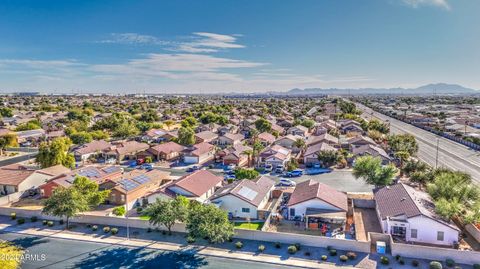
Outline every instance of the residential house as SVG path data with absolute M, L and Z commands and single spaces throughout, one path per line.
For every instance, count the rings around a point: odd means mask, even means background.
M 147 131 L 146 131 L 144 135 L 142 137 L 142 141 L 149 142 L 149 143 L 156 142 L 161 142 L 167 140 L 169 140 L 168 134 L 169 132 L 163 129 L 151 129 Z
M 119 162 L 126 159 L 129 160 L 133 160 L 137 158 L 136 154 L 146 150 L 150 148 L 149 144 L 138 142 L 133 140 L 131 141 L 127 141 L 112 145 L 110 148 L 104 150 L 103 153 L 105 159 L 114 159 Z
M 274 169 L 278 168 L 279 169 L 284 169 L 291 158 L 291 150 L 290 150 L 279 145 L 274 145 L 272 146 L 267 148 L 262 151 L 259 156 L 259 162 L 265 166 L 267 165 L 271 165 Z
M 235 218 L 256 219 L 262 219 L 268 216 L 260 213 L 268 210 L 268 203 L 271 198 L 275 183 L 275 182 L 267 177 L 262 177 L 256 181 L 245 179 L 236 181 L 217 190 L 209 200 L 221 209 L 226 211 Z
M 305 137 L 301 137 L 303 136 L 289 134 L 283 137 L 278 138 L 274 143 L 275 145 L 279 145 L 290 150 L 294 153 L 297 153 L 301 151 L 301 149 L 295 146 L 295 144 L 298 139 L 303 140 L 305 140 Z
M 400 183 L 374 190 L 374 196 L 376 204 L 376 210 L 383 232 L 391 235 L 395 238 L 403 241 L 428 244 L 451 246 L 458 243 L 460 230 L 452 223 L 439 217 L 435 212 L 435 208 L 434 204 L 427 193 L 419 191 L 405 184 Z
M 307 180 L 296 185 L 295 189 L 291 195 L 287 205 L 288 207 L 288 215 L 289 219 L 300 218 L 305 220 L 310 217 L 324 218 L 325 220 L 335 222 L 344 222 L 346 219 L 346 214 L 348 210 L 348 202 L 347 195 L 343 192 L 338 191 L 329 186 L 314 180 Z
M 219 136 L 215 133 L 207 130 L 208 131 L 203 131 L 195 134 L 194 137 L 197 144 L 200 143 L 204 142 L 209 143 L 213 143 L 218 137 Z
M 235 144 L 240 144 L 244 137 L 242 134 L 238 134 L 226 133 L 226 134 L 219 136 L 216 142 L 216 143 L 219 147 L 224 148 L 230 146 L 237 145 Z
M 7 195 L 18 192 L 23 193 L 28 190 L 35 190 L 43 184 L 48 180 L 59 174 L 70 171 L 69 169 L 64 167 L 60 165 L 54 166 L 40 170 L 25 166 L 17 164 L 11 164 L 11 165 L 0 167 L 0 196 Z
M 276 137 L 271 134 L 267 132 L 262 132 L 264 133 L 260 133 L 257 138 L 260 143 L 265 147 L 266 147 L 274 143 L 276 139 Z
M 296 125 L 298 126 L 289 127 L 291 128 L 287 129 L 286 133 L 292 135 L 305 137 L 308 136 L 309 132 L 309 130 L 307 127 L 300 125 Z
M 339 140 L 338 138 L 327 133 L 325 133 L 321 135 L 317 135 L 311 136 L 309 137 L 306 142 L 307 146 L 312 146 L 316 144 L 322 143 L 326 143 L 334 147 L 339 147 Z
M 19 144 L 24 146 L 37 145 L 42 140 L 46 137 L 46 131 L 42 129 L 34 129 L 36 130 L 32 130 L 22 131 L 16 132 L 17 140 Z
M 370 144 L 366 144 L 352 149 L 352 153 L 354 157 L 363 156 L 369 155 L 374 157 L 378 157 L 382 159 L 382 163 L 386 164 L 386 163 L 390 162 L 391 159 L 389 155 L 381 148 L 375 145 Z
M 185 150 L 184 156 L 183 154 L 184 163 L 189 164 L 203 164 L 214 159 L 215 155 L 215 146 L 211 144 L 203 142 L 201 143 L 193 145 L 190 149 Z
M 146 204 L 148 201 L 144 201 L 143 197 L 150 192 L 155 191 L 168 182 L 170 173 L 165 171 L 155 170 L 145 171 L 147 170 L 135 170 L 123 174 L 120 178 L 108 180 L 101 185 L 101 188 L 110 190 L 109 196 L 106 200 L 106 204 L 121 205 L 125 205 L 126 203 L 128 209 Z
M 95 157 L 99 155 L 105 150 L 109 149 L 112 145 L 104 140 L 94 140 L 94 141 L 87 143 L 77 147 L 73 150 L 74 158 L 75 156 L 76 161 L 84 161 L 93 156 Z
M 248 165 L 249 157 L 246 153 L 247 151 L 251 151 L 252 149 L 251 147 L 240 144 L 239 144 L 232 146 L 232 147 L 221 150 L 216 154 L 217 162 L 221 162 L 225 165 L 228 165 L 233 164 L 240 167 L 243 166 Z
M 149 203 L 153 203 L 157 199 L 172 199 L 179 195 L 181 195 L 189 199 L 195 200 L 200 202 L 204 202 L 213 195 L 218 188 L 222 187 L 223 178 L 214 174 L 207 170 L 198 170 L 194 172 L 186 175 L 163 186 L 159 189 L 145 196 L 145 198 Z
M 346 148 L 352 150 L 355 148 L 366 145 L 372 145 L 376 146 L 377 145 L 370 137 L 366 136 L 354 136 L 356 137 L 352 137 L 346 140 Z
M 345 120 L 347 121 L 339 122 L 341 126 L 340 128 L 339 128 L 342 134 L 350 135 L 353 136 L 360 135 L 364 133 L 364 131 L 360 124 L 356 121 L 352 120 Z
M 110 179 L 115 179 L 121 176 L 123 172 L 123 168 L 116 166 L 112 166 L 100 167 L 89 166 L 72 171 L 64 172 L 54 177 L 49 179 L 47 182 L 40 186 L 40 190 L 43 197 L 47 198 L 51 196 L 56 188 L 60 186 L 67 188 L 72 184 L 77 176 L 82 176 L 86 177 L 95 182 L 99 184 L 99 185 Z
M 171 141 L 162 144 L 156 145 L 148 149 L 147 151 L 153 154 L 154 158 L 159 161 L 171 161 L 180 158 L 185 147 L 181 145 Z
M 318 158 L 318 154 L 323 151 L 338 151 L 338 149 L 324 142 L 323 142 L 311 145 L 307 147 L 304 153 L 304 164 L 308 167 L 318 164 L 323 165 L 321 161 Z

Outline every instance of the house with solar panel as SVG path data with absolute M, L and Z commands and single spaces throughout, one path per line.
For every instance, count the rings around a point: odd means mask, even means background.
M 40 186 L 42 197 L 46 198 L 50 197 L 53 193 L 54 189 L 60 186 L 67 188 L 73 184 L 73 182 L 77 176 L 85 176 L 91 180 L 96 182 L 100 185 L 108 180 L 113 180 L 121 177 L 123 172 L 122 168 L 117 166 L 97 167 L 90 166 L 79 169 L 73 171 L 68 173 L 63 173 L 54 177 L 50 179 L 44 184 Z
M 128 173 L 124 173 L 122 177 L 114 180 L 109 180 L 99 186 L 102 189 L 106 189 L 110 190 L 109 196 L 106 200 L 106 204 L 119 205 L 123 205 L 127 204 L 127 208 L 130 209 L 144 204 L 143 198 L 146 194 L 157 190 L 170 181 L 169 177 L 170 173 L 165 171 L 155 170 L 148 171 L 144 170 L 134 170 Z
M 276 183 L 267 177 L 262 177 L 256 181 L 245 179 L 236 181 L 217 190 L 209 200 L 220 208 L 228 212 L 233 218 L 254 219 L 262 219 L 267 216 L 268 206 L 272 196 L 272 192 Z

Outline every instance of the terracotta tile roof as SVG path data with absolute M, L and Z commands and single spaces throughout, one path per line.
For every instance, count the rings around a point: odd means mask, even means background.
M 208 141 L 210 141 L 218 137 L 218 135 L 212 132 L 207 130 L 208 131 L 203 131 L 195 134 L 195 136 L 201 139 Z
M 135 141 L 126 141 L 128 142 L 123 142 L 110 148 L 110 150 L 107 150 L 107 153 L 113 153 L 119 155 L 124 155 L 142 151 L 149 149 L 150 147 L 148 144 Z
M 78 155 L 81 155 L 93 153 L 100 151 L 102 151 L 112 146 L 109 142 L 107 142 L 104 140 L 96 140 L 85 144 L 74 150 L 74 153 Z
M 209 190 L 213 188 L 220 183 L 223 182 L 223 178 L 212 173 L 207 170 L 199 170 L 192 173 L 182 177 L 174 181 L 170 186 L 177 186 L 193 194 L 198 197 L 202 196 L 204 194 Z
M 150 148 L 149 151 L 155 153 L 161 153 L 168 154 L 174 152 L 180 152 L 184 150 L 184 146 L 183 146 L 171 141 L 172 142 L 169 142 L 157 145 Z
M 145 133 L 146 136 L 153 137 L 159 137 L 163 136 L 169 132 L 163 129 L 151 129 L 149 130 Z
M 267 177 L 262 177 L 256 181 L 245 179 L 236 181 L 216 191 L 214 195 L 209 200 L 214 200 L 230 194 L 251 204 L 258 207 L 262 201 L 275 184 L 276 183 Z
M 288 206 L 292 206 L 312 199 L 319 199 L 343 211 L 347 211 L 348 209 L 347 198 L 346 194 L 335 189 L 327 185 L 312 180 L 308 180 L 297 184 L 292 194 L 288 203 Z
M 307 147 L 306 152 L 305 150 L 304 156 L 308 156 L 312 154 L 316 153 L 320 151 L 337 151 L 337 149 L 326 143 L 322 142 L 321 143 L 315 144 Z
M 271 144 L 271 143 L 275 142 L 276 138 L 271 134 L 267 132 L 264 132 L 258 135 L 258 139 L 263 140 Z
M 13 164 L 11 165 L 5 166 L 0 168 L 0 184 L 3 185 L 11 185 L 16 186 L 22 182 L 35 172 L 35 170 L 17 164 Z
M 211 144 L 205 142 L 201 142 L 203 143 L 196 144 L 193 146 L 194 150 L 189 154 L 196 156 L 199 156 L 211 151 L 214 149 L 214 146 Z
M 235 134 L 229 133 L 225 133 L 223 136 L 233 141 L 240 141 L 244 139 L 244 136 L 241 134 Z
M 62 165 L 54 165 L 56 166 L 49 167 L 44 169 L 38 170 L 38 172 L 49 175 L 54 176 L 60 175 L 60 174 L 72 172 L 71 171 L 70 169 L 65 167 Z
M 306 144 L 308 145 L 312 145 L 323 142 L 338 143 L 339 139 L 327 133 L 316 136 L 311 136 L 307 139 Z

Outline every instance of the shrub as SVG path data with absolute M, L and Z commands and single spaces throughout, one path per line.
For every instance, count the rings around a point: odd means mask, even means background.
M 397 254 L 395 257 L 395 260 L 398 261 L 401 257 L 401 256 Z
M 98 230 L 98 226 L 97 225 L 93 225 L 92 228 L 93 231 L 97 231 Z
M 126 212 L 126 210 L 124 206 L 117 206 L 119 207 L 115 207 L 112 212 L 114 215 L 119 216 L 124 216 Z
M 279 242 L 275 242 L 275 248 L 279 249 L 280 247 L 281 249 L 281 243 Z
M 401 257 L 397 260 L 400 265 L 404 265 L 405 264 L 405 260 Z
M 390 264 L 389 263 L 389 261 L 388 257 L 384 256 L 383 256 L 380 258 L 381 264 L 386 265 Z
M 346 255 L 342 255 L 339 257 L 340 261 L 345 262 L 347 262 L 348 258 Z
M 152 231 L 153 230 L 149 227 L 148 229 L 147 227 L 147 233 L 151 233 Z
M 413 267 L 418 267 L 419 265 L 419 261 L 417 260 L 412 260 L 411 263 Z
M 25 219 L 24 218 L 20 218 L 18 219 L 17 220 L 17 224 L 20 225 L 25 223 Z
M 262 244 L 260 246 L 259 244 L 258 251 L 261 252 L 265 252 L 263 251 L 267 248 Z
M 455 265 L 455 261 L 452 259 L 448 259 L 450 258 L 446 259 L 445 263 L 447 267 L 453 267 Z
M 54 222 L 52 221 L 48 221 L 47 224 L 47 226 L 52 227 L 54 226 Z
M 325 248 L 329 251 L 334 248 L 332 246 L 328 246 Z
M 297 249 L 295 245 L 290 245 L 287 250 L 289 254 L 295 254 L 297 251 Z
M 91 228 L 93 226 L 91 224 L 87 224 L 86 226 L 87 228 Z
M 241 249 L 243 247 L 243 243 L 241 241 L 237 241 L 235 244 L 235 245 L 237 249 Z
M 60 225 L 63 225 L 64 224 L 64 220 L 62 218 L 59 222 Z
M 137 207 L 136 210 L 136 211 L 139 215 L 142 211 L 144 209 L 141 207 Z
M 110 231 L 110 227 L 107 226 L 103 228 L 104 233 L 109 233 Z
M 191 236 L 187 236 L 187 243 L 191 243 L 190 244 L 195 242 L 196 241 L 195 237 Z
M 432 261 L 431 263 L 430 261 L 429 268 L 430 269 L 442 269 L 443 267 L 441 263 L 437 261 Z
M 47 220 L 43 220 L 42 223 L 42 225 L 47 225 Z
M 297 251 L 301 250 L 301 245 L 299 243 L 295 243 L 294 245 L 297 249 Z
M 17 217 L 15 212 L 13 212 L 10 214 L 11 220 L 15 220 L 16 218 Z
M 326 261 L 328 259 L 327 255 L 322 255 L 321 258 L 322 261 Z
M 354 252 L 347 252 L 346 255 L 350 260 L 355 260 L 357 258 L 357 254 Z
M 114 235 L 118 233 L 118 228 L 112 228 L 111 230 L 111 234 Z
M 39 219 L 35 216 L 32 216 L 30 219 L 31 222 L 35 222 Z
M 305 251 L 304 254 L 306 256 L 311 256 L 311 253 L 309 251 Z
M 473 267 L 473 269 L 480 269 L 480 264 L 474 264 Z
M 330 257 L 331 256 L 336 256 L 337 254 L 337 250 L 332 248 L 332 249 L 329 250 Z

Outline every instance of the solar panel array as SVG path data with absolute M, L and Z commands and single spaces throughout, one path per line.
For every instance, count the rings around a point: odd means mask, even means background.
M 83 170 L 78 172 L 78 175 L 84 176 L 89 178 L 98 177 L 100 176 L 100 173 L 95 169 L 86 169 L 88 170 Z
M 67 182 L 71 184 L 73 184 L 73 183 L 75 179 L 74 177 L 70 176 L 69 176 L 64 180 Z
M 135 189 L 137 187 L 141 185 L 129 179 L 123 179 L 119 181 L 119 182 L 122 188 L 123 188 L 127 191 L 129 191 Z
M 255 191 L 247 187 L 243 186 L 238 192 L 238 194 L 242 196 L 251 201 L 256 197 L 258 193 Z
M 143 184 L 149 182 L 151 180 L 148 176 L 144 175 L 141 175 L 137 176 L 131 179 L 141 184 Z
M 106 167 L 101 170 L 105 171 L 106 173 L 110 173 L 109 174 L 120 170 L 120 168 L 115 166 L 108 166 L 110 167 Z

